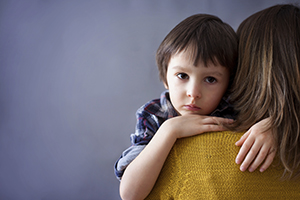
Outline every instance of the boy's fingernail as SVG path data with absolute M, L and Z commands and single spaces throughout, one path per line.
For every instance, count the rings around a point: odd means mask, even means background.
M 264 172 L 265 170 L 266 169 L 260 168 L 260 172 Z
M 240 169 L 240 170 L 244 172 L 245 171 L 245 167 L 241 166 Z
M 249 168 L 249 172 L 253 172 L 254 171 L 253 168 Z

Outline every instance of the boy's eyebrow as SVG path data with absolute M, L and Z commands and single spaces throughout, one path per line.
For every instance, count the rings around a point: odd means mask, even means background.
M 210 75 L 221 76 L 225 75 L 224 74 L 216 70 L 217 71 L 213 71 L 205 72 L 205 74 Z M 186 68 L 183 66 L 178 65 L 174 65 L 170 67 L 173 69 L 174 69 L 186 71 L 189 69 L 187 68 Z
M 214 72 L 209 72 L 206 74 L 218 76 L 223 76 L 224 74 L 220 72 L 216 71 L 212 71 Z
M 188 71 L 189 69 L 190 68 L 179 65 L 172 65 L 174 66 L 170 66 L 168 67 L 174 69 L 172 70 L 177 70 Z
M 180 65 L 171 65 L 173 66 L 168 66 L 175 69 L 180 68 L 178 69 L 182 69 L 186 68 Z

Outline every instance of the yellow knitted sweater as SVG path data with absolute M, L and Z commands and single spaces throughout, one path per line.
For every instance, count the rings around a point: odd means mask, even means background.
M 156 200 L 160 199 L 165 200 L 174 199 L 178 200 L 213 199 L 272 199 L 287 199 L 289 200 L 300 199 L 300 182 L 292 181 L 284 181 L 280 179 L 283 171 L 277 167 L 269 167 L 266 171 L 262 173 L 257 170 L 251 173 L 247 171 L 242 173 L 239 169 L 239 165 L 235 164 L 235 158 L 240 148 L 233 144 L 241 137 L 242 133 L 224 132 L 215 132 L 213 133 L 207 133 L 192 137 L 179 139 L 173 147 L 166 161 L 158 179 L 153 189 L 146 199 L 149 200 Z

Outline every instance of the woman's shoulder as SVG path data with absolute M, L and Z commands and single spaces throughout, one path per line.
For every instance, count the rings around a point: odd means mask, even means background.
M 300 185 L 290 181 L 282 181 L 280 178 L 283 172 L 280 168 L 270 167 L 263 173 L 256 171 L 251 173 L 247 171 L 242 173 L 239 169 L 239 165 L 234 162 L 239 149 L 234 143 L 244 134 L 227 131 L 219 132 L 206 133 L 191 137 L 179 139 L 173 147 L 167 159 L 159 177 L 152 191 L 147 199 L 165 199 L 172 198 L 177 199 L 180 197 L 184 199 L 256 199 L 300 199 Z

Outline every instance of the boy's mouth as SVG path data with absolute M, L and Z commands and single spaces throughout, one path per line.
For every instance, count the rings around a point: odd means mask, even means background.
M 201 110 L 201 108 L 193 104 L 189 104 L 191 105 L 185 105 L 184 107 L 188 110 L 193 111 L 197 111 Z

